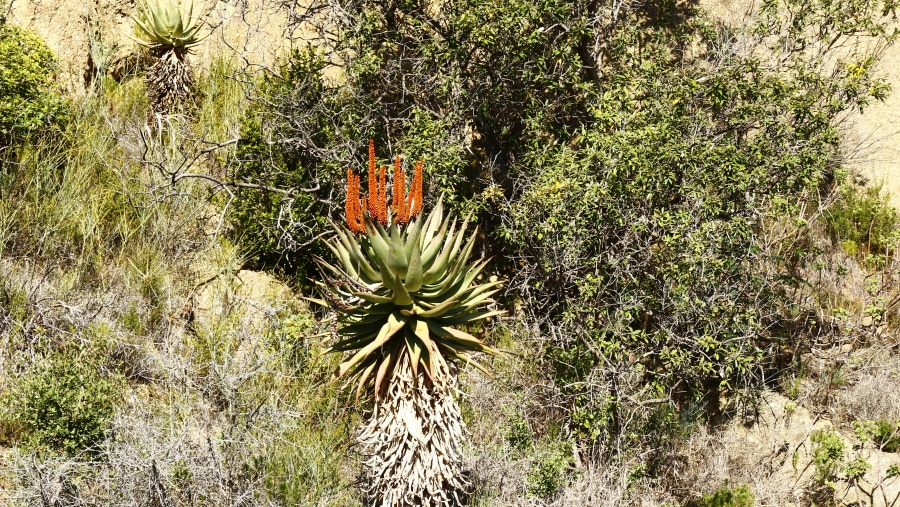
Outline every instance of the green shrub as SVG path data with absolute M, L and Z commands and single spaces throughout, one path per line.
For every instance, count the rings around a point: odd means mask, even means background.
M 344 3 L 348 22 L 334 26 L 333 51 L 346 75 L 338 82 L 325 78 L 326 56 L 308 52 L 294 54 L 288 68 L 266 88 L 267 103 L 245 125 L 245 179 L 310 192 L 253 194 L 236 207 L 238 231 L 264 238 L 262 253 L 307 252 L 306 242 L 323 230 L 314 217 L 336 213 L 343 198 L 335 183 L 347 167 L 362 167 L 368 137 L 410 158 L 425 156 L 431 197 L 443 190 L 457 207 L 473 210 L 484 232 L 484 252 L 509 281 L 506 295 L 542 338 L 546 363 L 570 408 L 570 420 L 585 449 L 638 451 L 634 446 L 669 444 L 702 413 L 714 421 L 726 407 L 721 393 L 747 392 L 782 370 L 815 325 L 815 309 L 807 307 L 802 268 L 816 256 L 808 223 L 842 174 L 837 122 L 846 112 L 884 98 L 887 88 L 872 72 L 877 51 L 834 54 L 835 65 L 808 61 L 805 46 L 838 47 L 852 33 L 869 33 L 886 45 L 889 6 L 853 0 L 855 18 L 838 22 L 828 1 L 781 0 L 763 3 L 755 25 L 745 31 L 716 24 L 687 2 L 658 2 L 610 13 L 608 2 L 471 0 L 449 3 L 437 19 L 426 3 L 366 1 Z M 781 52 L 777 67 L 764 56 Z M 285 234 L 286 222 L 301 234 Z
M 825 214 L 825 222 L 833 240 L 841 245 L 848 254 L 862 259 L 869 255 L 884 255 L 895 246 L 900 237 L 898 229 L 900 218 L 897 211 L 888 201 L 888 196 L 882 193 L 881 186 L 870 186 L 862 187 L 848 183 L 841 192 L 840 198 Z
M 526 451 L 532 447 L 534 435 L 527 420 L 520 414 L 515 413 L 508 417 L 504 429 L 504 439 L 509 444 L 512 449 L 523 452 Z
M 42 40 L 29 31 L 12 25 L 0 24 L 0 146 L 10 146 L 13 141 L 44 128 L 61 119 L 65 110 L 63 99 L 55 92 L 54 78 L 56 67 L 55 56 Z
M 235 202 L 229 209 L 229 216 L 234 228 L 234 235 L 247 251 L 248 267 L 280 270 L 302 281 L 314 265 L 310 254 L 324 255 L 320 243 L 313 239 L 325 230 L 327 221 L 321 205 L 317 205 L 314 195 L 303 192 L 285 194 L 250 188 L 238 188 L 235 192 Z M 293 189 L 320 186 L 325 193 L 332 189 L 336 176 L 331 175 L 332 168 L 323 168 L 321 178 L 316 182 L 316 169 L 309 167 L 309 162 L 297 160 L 278 146 L 266 141 L 260 119 L 249 113 L 244 119 L 241 128 L 241 139 L 234 154 L 241 163 L 236 175 L 238 180 L 280 188 Z
M 71 353 L 56 353 L 40 362 L 29 372 L 19 379 L 4 401 L 11 407 L 5 418 L 8 426 L 15 425 L 19 430 L 21 444 L 31 449 L 48 449 L 72 455 L 82 452 L 95 452 L 105 436 L 113 410 L 119 384 L 114 380 L 107 378 L 92 364 Z
M 701 499 L 688 502 L 685 507 L 753 507 L 755 504 L 755 496 L 750 489 L 748 485 L 741 485 L 730 489 L 727 483 L 714 493 L 708 495 L 704 495 Z
M 885 452 L 900 452 L 900 421 L 891 421 L 884 419 L 875 420 L 855 421 L 854 426 L 855 431 L 859 439 L 863 441 L 871 440 L 878 448 Z
M 573 464 L 573 457 L 571 443 L 566 441 L 559 441 L 549 438 L 545 438 L 535 447 L 532 459 L 532 465 L 527 477 L 528 494 L 542 498 L 549 499 L 557 495 L 561 488 L 567 484 Z
M 892 422 L 882 419 L 877 422 L 875 434 L 873 436 L 873 440 L 883 452 L 900 452 L 900 421 Z
M 885 479 L 900 477 L 900 464 L 891 464 L 886 472 Z
M 845 457 L 845 447 L 843 442 L 839 435 L 829 428 L 815 431 L 811 434 L 810 439 L 813 445 L 813 463 L 815 467 L 817 481 L 822 484 L 833 484 L 843 464 Z

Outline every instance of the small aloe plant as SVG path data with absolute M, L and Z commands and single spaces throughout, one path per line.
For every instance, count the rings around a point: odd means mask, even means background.
M 337 266 L 318 260 L 334 283 L 323 285 L 339 312 L 339 340 L 328 350 L 349 353 L 339 367 L 337 375 L 357 380 L 357 397 L 371 383 L 376 401 L 375 413 L 358 437 L 369 455 L 370 485 L 367 492 L 376 504 L 388 506 L 457 504 L 465 485 L 461 476 L 459 451 L 463 424 L 451 390 L 455 382 L 454 363 L 462 361 L 488 371 L 471 357 L 473 352 L 501 353 L 459 327 L 502 313 L 484 308 L 499 289 L 500 282 L 476 283 L 488 261 L 469 262 L 476 241 L 476 233 L 467 234 L 468 218 L 461 221 L 445 213 L 440 198 L 432 213 L 422 216 L 423 161 L 416 162 L 408 195 L 400 157 L 394 159 L 392 203 L 387 202 L 387 167 L 376 168 L 374 141 L 369 142 L 368 195 L 360 200 L 360 175 L 349 169 L 347 175 L 346 225 L 335 224 L 336 237 L 326 243 L 338 261 Z
M 147 90 L 152 113 L 159 115 L 169 114 L 175 105 L 192 94 L 193 79 L 186 58 L 189 51 L 203 40 L 199 33 L 202 25 L 194 14 L 194 5 L 191 0 L 185 5 L 179 0 L 138 0 L 137 13 L 132 15 L 136 36 L 136 42 L 149 49 L 157 61 L 147 72 L 146 77 Z

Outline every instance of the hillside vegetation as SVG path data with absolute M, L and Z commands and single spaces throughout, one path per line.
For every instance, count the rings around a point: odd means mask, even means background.
M 891 92 L 878 75 L 878 57 L 896 37 L 894 3 L 859 0 L 770 0 L 740 27 L 714 21 L 693 2 L 466 0 L 442 3 L 365 1 L 280 3 L 296 25 L 321 37 L 297 48 L 279 66 L 259 70 L 224 54 L 207 68 L 190 69 L 190 41 L 154 37 L 134 69 L 114 77 L 97 71 L 85 95 L 65 96 L 54 87 L 54 56 L 38 37 L 0 19 L 0 504 L 15 506 L 370 505 L 377 496 L 359 428 L 377 426 L 381 372 L 373 390 L 338 376 L 352 360 L 327 350 L 350 335 L 354 281 L 335 279 L 345 265 L 334 228 L 351 218 L 347 168 L 364 175 L 371 138 L 379 165 L 423 159 L 424 217 L 441 201 L 449 216 L 471 216 L 472 260 L 487 259 L 480 274 L 461 259 L 448 285 L 502 287 L 491 299 L 459 296 L 478 319 L 456 318 L 461 339 L 483 370 L 463 360 L 448 363 L 448 405 L 465 424 L 457 479 L 464 505 L 603 506 L 896 505 L 900 500 L 900 217 L 883 192 L 846 168 L 845 121 Z M 397 361 L 373 348 L 371 361 Z M 382 305 L 399 296 L 366 296 Z

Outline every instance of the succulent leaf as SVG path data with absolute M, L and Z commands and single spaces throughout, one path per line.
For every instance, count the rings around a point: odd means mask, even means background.
M 412 251 L 407 271 L 407 275 L 404 284 L 406 290 L 411 293 L 418 291 L 422 287 L 423 281 L 423 270 L 421 258 L 421 251 L 418 245 L 415 245 Z

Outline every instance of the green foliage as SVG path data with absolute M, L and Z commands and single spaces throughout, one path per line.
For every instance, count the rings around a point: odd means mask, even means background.
M 504 435 L 505 440 L 514 450 L 521 451 L 525 451 L 531 448 L 533 444 L 534 435 L 527 420 L 519 414 L 513 414 L 508 418 L 505 426 Z
M 845 457 L 845 446 L 839 435 L 829 428 L 815 431 L 811 434 L 810 439 L 813 445 L 813 463 L 815 467 L 817 481 L 822 484 L 833 484 L 837 478 L 837 474 L 841 470 Z
M 52 52 L 41 39 L 31 32 L 17 26 L 0 23 L 0 146 L 8 147 L 16 140 L 46 128 L 64 118 L 66 110 L 65 101 L 56 91 L 55 83 L 56 59 Z M 1 151 L 0 156 L 6 156 Z
M 900 421 L 893 422 L 881 419 L 876 422 L 876 427 L 872 438 L 876 445 L 884 452 L 900 452 Z
M 727 483 L 715 492 L 704 496 L 701 499 L 688 502 L 685 507 L 753 507 L 755 504 L 755 496 L 747 484 L 730 488 Z
M 532 456 L 532 464 L 527 477 L 528 491 L 530 495 L 546 499 L 550 499 L 557 495 L 561 488 L 566 485 L 570 477 L 573 464 L 573 456 L 570 442 L 544 438 L 537 445 Z
M 892 464 L 888 469 L 886 473 L 886 478 L 896 478 L 900 477 L 900 464 Z
M 289 189 L 310 188 L 311 210 L 334 190 L 341 167 L 356 166 L 363 157 L 356 149 L 367 136 L 405 151 L 427 147 L 442 156 L 426 159 L 426 167 L 454 206 L 472 210 L 486 234 L 483 249 L 510 281 L 506 294 L 543 337 L 554 380 L 570 403 L 574 434 L 590 442 L 583 447 L 635 450 L 636 445 L 669 445 L 702 415 L 714 421 L 735 393 L 759 385 L 784 367 L 816 324 L 814 309 L 807 307 L 802 267 L 819 255 L 808 235 L 842 173 L 838 121 L 848 112 L 884 98 L 887 90 L 873 70 L 879 53 L 893 38 L 887 27 L 893 3 L 850 1 L 853 17 L 835 15 L 833 1 L 773 0 L 762 5 L 754 25 L 744 29 L 715 23 L 687 1 L 617 8 L 611 2 L 494 0 L 467 0 L 446 5 L 439 17 L 423 3 L 347 2 L 347 22 L 338 24 L 328 53 L 296 53 L 281 78 L 270 82 L 266 93 L 272 104 L 248 120 L 248 179 L 284 182 Z M 277 195 L 252 202 L 244 223 L 263 216 L 275 239 L 289 237 L 271 221 L 285 217 L 287 199 Z M 875 36 L 870 48 L 831 52 L 860 33 Z M 322 231 L 321 224 L 300 216 L 304 238 Z M 344 80 L 326 79 L 328 64 L 340 62 Z M 647 401 L 664 409 L 645 411 Z
M 898 225 L 900 218 L 897 211 L 888 201 L 888 196 L 883 194 L 880 186 L 870 186 L 862 187 L 848 183 L 841 191 L 839 200 L 825 214 L 825 222 L 832 239 L 841 245 L 848 254 L 862 259 L 870 255 L 884 255 L 895 246 L 898 239 Z
M 288 195 L 251 188 L 240 188 L 235 191 L 235 204 L 229 208 L 229 217 L 234 227 L 234 236 L 239 238 L 246 251 L 249 267 L 275 269 L 295 277 L 301 285 L 305 283 L 305 278 L 314 268 L 313 255 L 324 255 L 327 250 L 314 238 L 327 227 L 327 213 L 315 213 L 321 209 L 310 194 L 303 192 Z M 331 190 L 333 182 L 326 178 L 317 183 L 302 164 L 263 139 L 259 120 L 247 115 L 241 127 L 241 138 L 236 151 L 236 158 L 241 162 L 235 177 L 242 181 L 259 182 L 278 188 L 303 188 L 314 184 L 325 185 Z
M 851 481 L 859 481 L 872 466 L 865 458 L 858 457 L 848 462 L 841 467 L 841 472 Z
M 877 420 L 855 421 L 854 428 L 858 437 L 862 441 L 866 441 L 870 440 L 881 450 L 885 452 L 900 452 L 900 421 L 891 421 L 884 419 Z
M 19 426 L 21 443 L 29 448 L 48 449 L 73 455 L 83 452 L 96 452 L 106 433 L 118 393 L 119 383 L 103 375 L 94 364 L 72 353 L 56 353 L 36 364 L 33 369 L 20 378 L 3 401 L 13 408 L 7 414 L 8 420 Z

